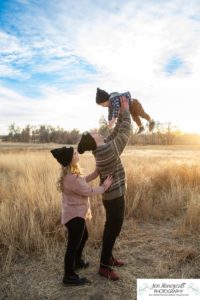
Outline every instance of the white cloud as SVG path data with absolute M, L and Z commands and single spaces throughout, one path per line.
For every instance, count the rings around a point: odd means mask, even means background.
M 17 107 L 13 97 L 6 96 L 10 109 L 10 118 L 19 106 L 24 109 L 28 117 L 23 118 L 23 122 L 44 123 L 72 128 L 77 127 L 87 129 L 97 126 L 99 118 L 102 113 L 106 116 L 105 110 L 95 104 L 96 87 L 103 88 L 109 92 L 116 91 L 122 92 L 128 90 L 141 101 L 147 111 L 158 121 L 171 121 L 185 130 L 200 131 L 200 127 L 197 123 L 198 117 L 198 99 L 200 95 L 199 83 L 200 73 L 200 10 L 199 1 L 193 0 L 189 2 L 184 0 L 164 1 L 136 1 L 122 1 L 118 7 L 115 0 L 100 6 L 100 2 L 87 1 L 73 2 L 69 1 L 53 2 L 44 10 L 40 7 L 34 6 L 32 10 L 34 13 L 31 17 L 28 13 L 20 24 L 26 36 L 32 37 L 23 44 L 15 37 L 2 34 L 5 43 L 1 44 L 4 53 L 10 53 L 2 65 L 2 71 L 4 75 L 14 76 L 16 71 L 9 66 L 9 61 L 22 59 L 31 61 L 34 56 L 41 57 L 41 61 L 33 64 L 32 71 L 37 72 L 61 74 L 63 82 L 79 77 L 87 78 L 90 84 L 78 84 L 65 93 L 58 88 L 43 87 L 44 97 L 34 101 L 17 94 L 19 101 Z M 170 75 L 164 73 L 165 66 L 171 58 L 179 56 L 183 63 L 183 68 Z M 77 69 L 76 56 L 83 59 L 98 70 L 97 74 L 89 75 L 86 70 Z M 16 123 L 22 122 L 16 115 Z M 6 116 L 1 122 L 8 123 Z M 45 65 L 43 59 L 48 59 Z
M 7 132 L 9 124 L 14 123 L 22 128 L 26 125 L 37 125 L 46 124 L 54 126 L 60 126 L 67 130 L 77 128 L 84 131 L 98 126 L 102 111 L 97 109 L 93 96 L 93 92 L 91 87 L 86 88 L 79 86 L 79 92 L 73 91 L 69 93 L 65 93 L 53 88 L 46 88 L 43 92 L 45 97 L 35 100 L 31 98 L 21 96 L 21 95 L 6 88 L 0 88 L 0 97 L 1 101 L 0 110 L 0 134 L 4 134 Z
M 0 51 L 1 55 L 4 55 L 4 62 L 11 62 L 19 60 L 21 60 L 21 63 L 25 61 L 30 60 L 32 57 L 32 53 L 31 53 L 29 45 L 23 45 L 22 43 L 17 37 L 10 34 L 8 34 L 2 31 L 0 31 Z
M 1 54 L 0 71 L 1 77 L 20 78 L 24 78 L 26 77 L 20 65 L 27 62 L 31 60 L 32 56 L 29 46 L 23 45 L 21 43 L 18 38 L 12 35 L 6 33 L 2 31 L 0 31 L 0 56 Z
M 77 37 L 77 47 L 82 55 L 102 71 L 102 80 L 98 85 L 110 91 L 118 89 L 117 91 L 130 90 L 134 96 L 139 98 L 149 112 L 159 121 L 171 121 L 185 129 L 195 130 L 196 125 L 192 126 L 192 120 L 196 118 L 196 111 L 198 111 L 198 102 L 197 100 L 200 95 L 198 80 L 196 80 L 200 75 L 200 62 L 199 58 L 200 50 L 200 23 L 188 18 L 188 15 L 195 11 L 195 2 L 186 6 L 179 12 L 179 1 L 174 4 L 170 4 L 160 6 L 160 15 L 156 15 L 151 7 L 143 8 L 142 13 L 138 12 L 133 18 L 127 17 L 127 11 L 131 11 L 131 2 L 118 16 L 118 22 L 114 16 L 103 22 L 103 17 L 90 27 L 82 27 L 80 34 Z M 184 72 L 178 72 L 171 76 L 167 76 L 164 72 L 164 67 L 170 57 L 179 55 L 185 64 Z M 174 12 L 172 15 L 169 13 L 171 8 Z M 185 75 L 186 69 L 190 73 Z M 199 124 L 197 130 L 200 131 Z

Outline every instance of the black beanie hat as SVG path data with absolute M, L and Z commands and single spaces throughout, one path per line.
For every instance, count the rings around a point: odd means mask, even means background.
M 97 147 L 96 143 L 94 139 L 89 132 L 84 132 L 86 133 L 83 133 L 80 141 L 78 145 L 78 149 L 77 147 L 79 153 L 82 154 L 86 151 L 95 150 Z
M 96 103 L 99 104 L 104 102 L 108 100 L 110 95 L 105 91 L 98 88 L 97 87 L 96 98 Z
M 68 147 L 70 148 L 64 147 L 60 148 L 59 148 L 51 150 L 51 152 L 54 157 L 61 165 L 65 167 L 71 163 L 73 155 L 74 150 L 73 147 Z

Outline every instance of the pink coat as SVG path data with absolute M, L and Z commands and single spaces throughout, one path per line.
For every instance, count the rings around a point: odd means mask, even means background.
M 76 217 L 80 217 L 86 219 L 91 219 L 91 215 L 90 202 L 88 197 L 91 196 L 104 193 L 104 187 L 102 186 L 95 188 L 90 187 L 87 182 L 95 179 L 98 175 L 96 171 L 91 174 L 85 177 L 80 176 L 75 174 L 69 174 L 65 175 L 63 182 L 64 190 L 62 194 L 62 211 L 61 224 L 65 224 L 71 219 Z

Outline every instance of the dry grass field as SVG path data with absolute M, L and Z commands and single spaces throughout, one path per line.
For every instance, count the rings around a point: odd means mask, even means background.
M 127 147 L 122 156 L 127 175 L 126 216 L 122 231 L 115 246 L 115 254 L 125 260 L 127 265 L 118 270 L 121 277 L 118 282 L 111 282 L 99 277 L 97 273 L 101 243 L 101 239 L 105 218 L 100 196 L 91 199 L 93 218 L 88 224 L 90 236 L 85 249 L 85 256 L 90 262 L 90 268 L 79 273 L 86 275 L 92 282 L 89 286 L 64 288 L 61 284 L 63 272 L 63 257 L 65 249 L 66 240 L 64 228 L 60 224 L 60 195 L 56 189 L 56 183 L 59 173 L 59 166 L 48 151 L 58 145 L 40 145 L 12 144 L 0 143 L 0 290 L 0 299 L 20 299 L 97 300 L 132 300 L 136 300 L 136 278 L 200 278 L 200 146 L 137 146 Z M 89 152 L 80 157 L 80 164 L 85 175 L 94 169 L 94 159 Z M 98 185 L 98 179 L 91 184 Z

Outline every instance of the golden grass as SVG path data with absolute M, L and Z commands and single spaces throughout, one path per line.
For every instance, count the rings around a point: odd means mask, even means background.
M 188 165 L 185 163 L 182 165 L 172 162 L 163 161 L 156 164 L 143 164 L 134 171 L 130 166 L 133 162 L 130 158 L 129 162 L 129 168 L 127 168 L 128 185 L 127 188 L 127 216 L 137 216 L 147 220 L 150 216 L 157 219 L 167 219 L 172 216 L 176 216 L 186 210 L 186 206 L 191 203 L 191 193 L 198 195 L 198 187 L 200 183 L 200 173 L 199 166 L 193 165 Z M 198 222 L 196 219 L 194 222 Z
M 51 163 L 47 160 L 47 156 L 43 153 L 20 153 L 16 154 L 10 153 L 1 157 L 0 169 L 2 178 L 1 181 L 3 188 L 0 192 L 1 209 L 0 210 L 0 231 L 1 233 L 0 242 L 8 248 L 13 248 L 18 249 L 22 248 L 27 251 L 45 249 L 48 244 L 48 239 L 49 235 L 56 230 L 60 223 L 59 220 L 59 208 L 58 194 L 55 188 L 56 173 L 55 168 L 52 173 Z
M 5 267 L 9 265 L 16 251 L 22 249 L 27 252 L 36 251 L 48 254 L 49 249 L 57 247 L 65 238 L 64 228 L 60 224 L 60 195 L 56 188 L 56 182 L 59 175 L 59 166 L 48 150 L 34 151 L 28 151 L 22 151 L 0 152 L 0 245 L 3 250 L 2 255 L 5 259 Z M 128 147 L 122 156 L 127 175 L 126 212 L 126 218 L 137 218 L 141 220 L 169 220 L 181 215 L 181 223 L 177 224 L 177 232 L 189 231 L 193 232 L 200 230 L 200 200 L 199 196 L 200 186 L 200 168 L 198 149 L 169 147 L 137 147 Z M 90 233 L 90 245 L 96 248 L 100 243 L 105 218 L 100 196 L 96 196 L 91 201 L 93 220 L 88 224 Z M 80 164 L 86 174 L 94 169 L 94 160 L 91 154 L 87 153 L 80 157 Z M 98 179 L 91 184 L 98 185 Z

